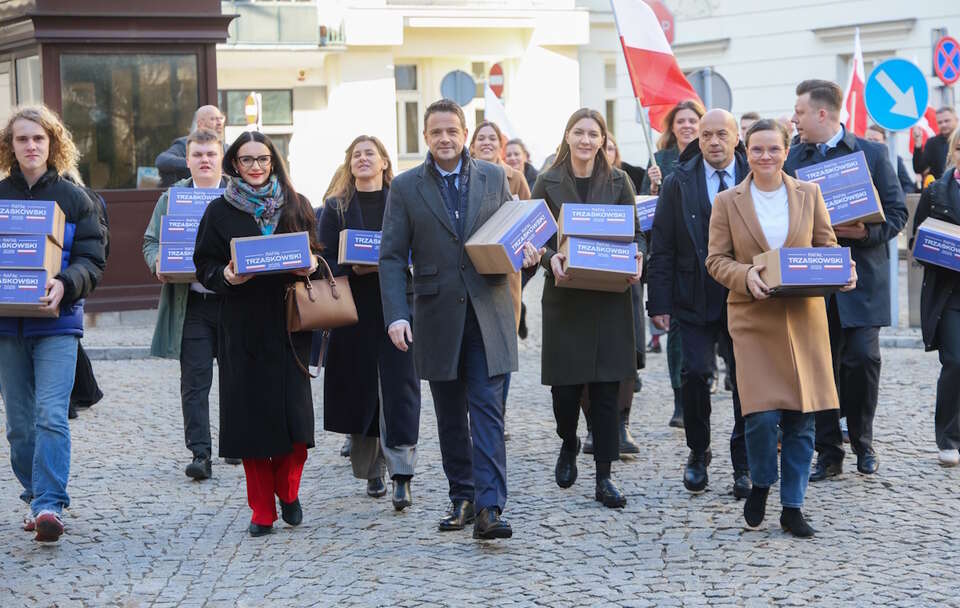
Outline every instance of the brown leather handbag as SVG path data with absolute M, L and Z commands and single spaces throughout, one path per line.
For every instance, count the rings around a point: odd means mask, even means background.
M 325 334 L 332 329 L 358 323 L 358 315 L 347 276 L 335 277 L 323 256 L 317 256 L 323 267 L 323 278 L 313 281 L 306 277 L 300 278 L 286 287 L 285 297 L 288 338 L 295 359 L 302 372 L 316 378 L 298 357 L 292 341 L 292 333 L 315 330 L 324 330 Z M 328 336 L 324 335 L 322 350 L 325 350 Z

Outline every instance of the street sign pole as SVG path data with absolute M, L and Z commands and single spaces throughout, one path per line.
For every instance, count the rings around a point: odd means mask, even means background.
M 703 82 L 704 96 L 703 100 L 706 110 L 713 108 L 713 103 L 712 70 L 709 66 L 703 69 Z

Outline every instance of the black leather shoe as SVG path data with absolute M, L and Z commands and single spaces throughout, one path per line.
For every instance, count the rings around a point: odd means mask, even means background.
M 684 428 L 683 413 L 679 392 L 676 388 L 674 391 L 674 410 L 671 418 L 668 424 L 668 426 L 676 428 Z
M 751 495 L 752 483 L 749 475 L 749 471 L 739 470 L 734 472 L 733 493 L 736 499 L 746 498 Z
M 577 479 L 578 472 L 576 462 L 576 458 L 581 446 L 580 440 L 578 438 L 576 450 L 566 450 L 561 447 L 555 468 L 555 481 L 560 488 L 570 488 Z
M 782 529 L 799 538 L 807 538 L 815 536 L 815 531 L 806 521 L 800 509 L 784 507 L 783 511 L 780 518 L 780 522 Z
M 809 482 L 816 482 L 824 480 L 828 478 L 837 476 L 842 473 L 842 462 L 837 462 L 833 463 L 824 461 L 823 459 L 818 457 L 817 461 L 809 478 Z
M 302 521 L 303 516 L 302 509 L 299 499 L 298 498 L 290 503 L 285 503 L 284 501 L 280 500 L 282 520 L 291 526 L 298 526 Z
M 472 502 L 464 500 L 455 500 L 451 504 L 445 517 L 441 519 L 438 527 L 440 531 L 451 531 L 462 530 L 466 525 L 475 522 L 475 508 Z
M 352 437 L 348 435 L 340 449 L 339 453 L 341 457 L 349 458 L 351 453 L 352 443 Z
M 697 494 L 702 493 L 706 488 L 708 484 L 708 480 L 707 467 L 711 459 L 711 453 L 709 450 L 702 454 L 697 454 L 691 451 L 684 473 L 683 482 L 686 489 L 692 493 Z
M 744 505 L 744 518 L 749 529 L 757 529 L 763 521 L 765 516 L 765 509 L 770 487 L 763 488 L 754 486 L 749 493 Z
M 620 412 L 619 429 L 619 454 L 636 454 L 640 453 L 640 448 L 632 436 L 629 429 L 629 409 Z
M 367 495 L 373 498 L 379 498 L 385 496 L 387 492 L 383 479 L 378 477 L 378 478 L 367 480 L 367 487 L 366 491 Z
M 635 383 L 632 391 L 636 394 L 641 392 L 643 383 L 639 373 L 637 373 L 635 379 Z
M 506 539 L 512 537 L 512 529 L 510 525 L 506 520 L 501 518 L 498 509 L 493 507 L 481 509 L 474 523 L 473 534 L 473 538 L 478 539 Z
M 71 402 L 68 407 L 68 419 L 72 420 L 78 418 L 78 412 L 76 406 Z
M 625 496 L 616 484 L 611 478 L 604 478 L 597 481 L 595 495 L 595 499 L 608 508 L 623 508 L 626 504 L 627 500 Z
M 238 465 L 242 464 L 242 459 L 238 458 L 224 458 L 224 462 L 229 465 Z
M 204 480 L 210 478 L 212 474 L 212 467 L 210 458 L 206 456 L 199 456 L 195 455 L 191 463 L 186 466 L 185 470 L 185 474 L 195 480 Z
M 867 452 L 861 455 L 858 455 L 857 460 L 857 469 L 859 473 L 866 475 L 870 475 L 874 474 L 878 471 L 879 465 L 878 459 L 875 453 L 871 452 Z
M 591 455 L 594 453 L 594 447 L 592 431 L 588 427 L 587 433 L 583 441 L 582 446 L 582 450 L 584 454 Z
M 412 499 L 410 479 L 398 479 L 393 482 L 392 502 L 396 511 L 401 511 L 405 508 L 412 505 Z
M 258 537 L 270 534 L 273 532 L 273 527 L 256 524 L 251 522 L 248 529 L 249 535 L 253 537 Z

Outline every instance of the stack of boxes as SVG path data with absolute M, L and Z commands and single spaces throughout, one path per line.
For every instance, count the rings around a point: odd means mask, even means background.
M 196 280 L 196 272 L 193 262 L 193 256 L 199 223 L 209 202 L 222 195 L 224 189 L 210 188 L 184 188 L 177 187 L 169 189 L 167 214 L 161 217 L 161 230 L 157 272 L 172 283 L 189 283 Z
M 559 226 L 559 252 L 565 256 L 562 269 L 569 279 L 555 283 L 558 287 L 617 292 L 623 292 L 630 286 L 627 279 L 638 274 L 640 263 L 637 259 L 638 248 L 634 239 L 637 208 L 633 205 L 614 205 L 566 203 L 562 205 Z
M 833 226 L 849 225 L 857 222 L 870 223 L 881 223 L 886 220 L 863 151 L 843 156 L 810 166 L 797 169 L 796 174 L 799 180 L 817 183 L 820 187 Z
M 15 317 L 58 317 L 59 310 L 46 311 L 39 299 L 45 295 L 47 280 L 56 276 L 61 269 L 65 222 L 65 216 L 55 201 L 21 200 L 0 200 L 0 316 Z

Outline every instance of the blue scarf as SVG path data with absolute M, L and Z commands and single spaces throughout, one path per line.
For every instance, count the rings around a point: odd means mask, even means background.
M 252 216 L 255 220 L 260 230 L 262 235 L 269 235 L 274 232 L 279 221 L 285 198 L 284 192 L 275 175 L 271 175 L 268 181 L 260 187 L 252 186 L 239 177 L 230 180 L 224 193 L 225 199 L 234 207 Z

